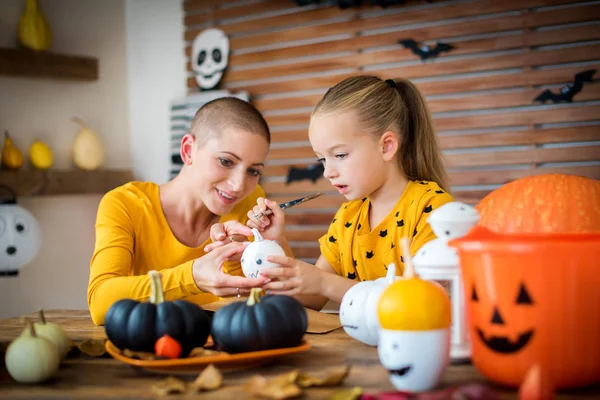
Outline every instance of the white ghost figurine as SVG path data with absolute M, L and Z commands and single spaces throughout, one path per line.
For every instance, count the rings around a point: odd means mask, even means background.
M 37 254 L 41 246 L 42 238 L 41 231 L 38 223 L 32 214 L 22 207 L 16 204 L 16 201 L 13 199 L 9 201 L 3 201 L 0 205 L 0 276 L 17 276 L 19 269 L 33 260 Z
M 194 40 L 192 48 L 191 60 L 191 66 L 197 83 L 202 90 L 210 90 L 216 87 L 220 81 L 227 66 L 230 46 L 228 37 L 222 30 L 214 28 L 209 28 L 199 33 Z
M 378 345 L 378 354 L 382 365 L 388 370 L 391 382 L 398 391 L 418 392 L 432 390 L 436 386 L 447 367 L 449 361 L 450 329 L 441 329 L 420 331 L 416 330 L 396 331 L 382 328 Z
M 378 342 L 380 326 L 377 316 L 377 304 L 379 297 L 385 288 L 396 279 L 396 268 L 393 262 L 388 267 L 386 276 L 375 280 L 365 281 L 356 284 L 349 289 L 343 296 L 339 311 L 340 321 L 346 333 L 354 339 L 371 346 L 376 346 Z
M 281 246 L 275 241 L 263 239 L 258 230 L 252 227 L 252 230 L 255 240 L 247 246 L 242 254 L 241 263 L 244 275 L 249 278 L 257 278 L 261 270 L 265 268 L 271 268 L 280 266 L 278 264 L 267 261 L 267 256 L 272 255 L 280 255 L 285 256 L 285 252 Z

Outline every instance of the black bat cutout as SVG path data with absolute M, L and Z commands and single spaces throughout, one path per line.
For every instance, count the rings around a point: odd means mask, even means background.
M 291 166 L 288 172 L 286 184 L 289 184 L 294 181 L 311 180 L 314 184 L 318 179 L 323 177 L 324 168 L 323 164 L 319 163 L 308 166 L 309 167 L 304 168 L 299 168 Z
M 411 39 L 405 39 L 398 42 L 398 43 L 411 50 L 414 54 L 419 56 L 421 60 L 425 60 L 429 58 L 435 57 L 445 51 L 447 52 L 455 48 L 451 45 L 446 43 L 438 42 L 435 47 L 431 47 L 425 44 L 419 45 L 415 40 Z
M 594 74 L 597 70 L 586 70 L 575 75 L 574 82 L 569 83 L 561 88 L 558 93 L 554 93 L 548 89 L 545 90 L 534 99 L 534 101 L 538 101 L 543 103 L 549 100 L 553 103 L 566 102 L 571 103 L 574 96 L 582 90 L 584 82 L 591 82 Z

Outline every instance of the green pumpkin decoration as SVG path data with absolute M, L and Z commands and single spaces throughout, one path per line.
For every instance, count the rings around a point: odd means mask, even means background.
M 256 351 L 299 346 L 308 327 L 308 319 L 306 311 L 301 303 L 292 297 L 283 295 L 264 295 L 264 291 L 259 288 L 253 288 L 247 301 L 239 301 L 223 307 L 216 311 L 212 319 L 211 335 L 218 349 L 230 353 L 235 353 Z
M 157 271 L 149 271 L 151 286 L 151 295 L 148 302 L 140 302 L 130 299 L 125 299 L 115 302 L 108 311 L 105 318 L 105 331 L 110 341 L 119 349 L 128 349 L 132 351 L 154 352 L 155 342 L 164 335 L 168 335 L 179 343 L 182 348 L 181 357 L 186 357 L 194 347 L 203 347 L 210 333 L 210 319 L 208 315 L 200 306 L 184 300 L 165 301 L 162 286 L 161 274 Z

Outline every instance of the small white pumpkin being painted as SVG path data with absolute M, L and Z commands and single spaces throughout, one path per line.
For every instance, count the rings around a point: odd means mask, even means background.
M 242 254 L 241 263 L 244 275 L 249 278 L 257 278 L 261 270 L 265 268 L 271 268 L 280 266 L 278 264 L 267 261 L 267 256 L 272 255 L 280 255 L 285 256 L 285 252 L 281 246 L 275 241 L 262 239 L 263 238 L 257 229 L 252 228 L 252 230 L 255 240 L 247 246 Z
M 351 287 L 345 294 L 340 305 L 340 320 L 346 333 L 354 339 L 371 346 L 376 346 L 378 342 L 380 325 L 377 316 L 377 304 L 379 297 L 386 287 L 396 279 L 396 268 L 393 262 L 388 267 L 386 277 L 375 280 L 360 282 Z

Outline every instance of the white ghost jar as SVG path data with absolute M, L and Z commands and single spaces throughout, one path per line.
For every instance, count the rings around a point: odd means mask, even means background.
M 386 277 L 380 278 L 376 280 L 360 282 L 351 287 L 344 295 L 339 309 L 340 321 L 345 331 L 352 338 L 370 346 L 376 346 L 379 338 L 379 322 L 377 318 L 377 304 L 379 297 L 386 287 L 396 279 L 396 268 L 393 262 L 388 267 Z
M 377 309 L 378 318 L 381 326 L 378 347 L 378 353 L 381 363 L 389 372 L 391 382 L 397 390 L 413 392 L 427 391 L 436 387 L 449 362 L 451 314 L 451 302 L 445 290 L 437 283 L 422 279 L 415 273 L 409 251 L 408 238 L 402 242 L 405 264 L 404 276 L 388 286 L 380 296 Z
M 0 276 L 17 276 L 20 268 L 24 266 L 33 260 L 40 249 L 42 240 L 42 235 L 38 222 L 30 212 L 16 203 L 16 197 L 12 191 L 13 197 L 7 200 L 5 199 L 0 202 Z
M 220 81 L 227 66 L 229 53 L 229 40 L 226 34 L 222 30 L 214 28 L 209 28 L 199 33 L 194 40 L 192 48 L 191 61 L 191 66 L 197 83 L 200 88 L 204 90 L 210 90 L 216 87 Z
M 263 239 L 261 235 L 257 229 L 253 228 L 252 230 L 255 240 L 247 246 L 242 254 L 241 263 L 244 275 L 249 278 L 257 278 L 261 270 L 265 268 L 279 267 L 279 264 L 268 262 L 267 257 L 271 255 L 280 255 L 285 256 L 285 252 L 281 246 L 275 241 Z

